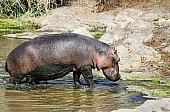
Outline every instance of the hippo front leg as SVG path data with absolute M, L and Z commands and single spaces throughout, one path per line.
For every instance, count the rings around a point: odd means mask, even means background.
M 75 86 L 76 85 L 80 85 L 78 84 L 83 85 L 80 81 L 80 77 L 81 73 L 80 71 L 73 71 L 73 77 Z
M 82 73 L 82 74 L 86 82 L 88 87 L 90 88 L 94 88 L 94 84 L 93 79 L 92 69 L 91 66 L 87 66 L 89 67 L 85 67 L 82 71 L 81 69 Z

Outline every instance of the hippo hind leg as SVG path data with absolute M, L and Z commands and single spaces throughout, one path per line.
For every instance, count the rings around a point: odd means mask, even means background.
M 13 84 L 17 83 L 15 78 L 12 76 L 10 76 L 9 80 L 9 84 Z
M 79 71 L 73 71 L 73 77 L 75 86 L 76 85 L 83 85 L 80 80 L 80 78 L 81 72 Z
M 21 79 L 18 75 L 17 77 L 14 75 L 10 75 L 9 82 L 9 84 L 19 84 Z M 15 76 L 15 77 L 14 78 L 14 76 Z

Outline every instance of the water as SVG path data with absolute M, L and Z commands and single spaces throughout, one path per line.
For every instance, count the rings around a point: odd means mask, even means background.
M 72 111 L 76 111 L 81 112 L 85 111 L 100 112 L 110 112 L 110 111 L 122 108 L 134 108 L 140 105 L 145 102 L 148 98 L 146 93 L 139 92 L 134 89 L 127 89 L 129 85 L 137 86 L 138 87 L 142 86 L 147 83 L 138 83 L 138 81 L 123 81 L 121 80 L 115 83 L 111 82 L 104 78 L 98 77 L 95 76 L 94 80 L 95 84 L 95 88 L 92 90 L 88 89 L 86 85 L 80 86 L 74 86 L 72 75 L 71 73 L 64 77 L 56 80 L 52 80 L 47 83 L 42 83 L 38 85 L 21 84 L 15 85 L 10 85 L 7 83 L 9 78 L 9 74 L 5 71 L 4 66 L 5 60 L 8 54 L 12 49 L 24 41 L 22 40 L 0 38 L 0 112 L 35 112 L 39 111 L 43 112 Z M 95 71 L 93 74 L 98 75 L 99 73 Z M 81 78 L 83 83 L 85 83 L 82 77 Z M 168 87 L 164 89 L 167 90 Z

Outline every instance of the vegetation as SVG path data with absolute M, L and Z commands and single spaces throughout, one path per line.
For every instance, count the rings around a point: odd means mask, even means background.
M 36 29 L 40 28 L 40 25 L 36 23 L 23 22 L 15 19 L 0 19 L 0 35 L 3 35 L 11 33 L 20 33 L 30 31 L 34 31 Z
M 90 32 L 96 39 L 100 39 L 102 35 L 106 32 L 105 30 L 107 29 L 104 28 L 98 28 L 90 30 Z
M 170 97 L 170 80 L 167 80 L 159 78 L 148 78 L 144 79 L 138 78 L 132 78 L 129 80 L 127 80 L 127 83 L 130 83 L 127 85 L 131 85 L 129 86 L 130 88 L 130 90 L 134 91 L 135 89 L 135 91 L 147 93 L 153 96 L 158 97 Z
M 29 16 L 33 17 L 42 15 L 43 14 L 47 12 L 48 10 L 58 7 L 60 4 L 63 5 L 67 4 L 67 2 L 62 2 L 63 0 L 0 0 L 0 16 L 14 17 L 18 17 L 28 12 Z M 69 0 L 64 0 L 66 1 L 67 1 Z

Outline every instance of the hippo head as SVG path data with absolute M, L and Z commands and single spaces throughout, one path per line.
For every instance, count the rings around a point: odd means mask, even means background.
M 109 78 L 109 80 L 114 82 L 120 79 L 121 77 L 119 73 L 119 68 L 118 63 L 115 63 L 115 66 L 111 68 L 106 68 L 101 70 L 103 70 L 103 73 L 108 80 Z
M 103 73 L 108 80 L 109 78 L 109 80 L 114 82 L 120 79 L 121 77 L 119 73 L 119 67 L 118 63 L 120 60 L 120 59 L 117 54 L 117 51 L 115 49 L 111 48 L 108 50 L 107 58 L 105 58 L 106 62 L 105 65 L 106 66 L 102 68 Z

